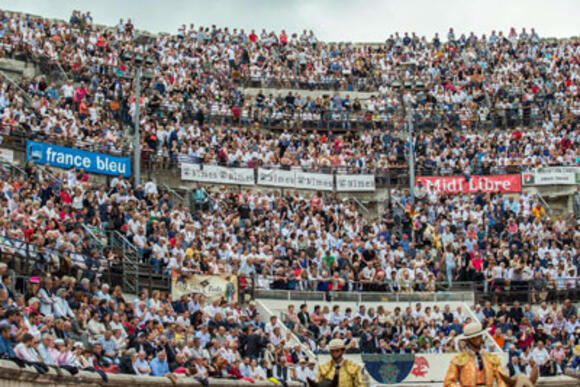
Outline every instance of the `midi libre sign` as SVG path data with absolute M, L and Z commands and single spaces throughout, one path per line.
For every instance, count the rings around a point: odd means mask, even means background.
M 472 176 L 468 179 L 464 176 L 444 177 L 430 177 L 425 176 L 416 178 L 416 184 L 421 183 L 427 192 L 432 192 L 454 194 L 471 194 L 479 192 L 490 193 L 495 193 L 499 192 L 506 193 L 517 193 L 521 192 L 521 178 L 519 174 L 510 175 Z
M 64 147 L 43 143 L 31 141 L 27 141 L 26 152 L 26 159 L 35 163 L 47 165 L 55 167 L 68 169 L 73 167 L 76 169 L 83 169 L 85 172 L 92 173 L 127 177 L 131 177 L 131 159 L 128 157 L 119 157 L 106 154 L 85 151 L 77 149 Z

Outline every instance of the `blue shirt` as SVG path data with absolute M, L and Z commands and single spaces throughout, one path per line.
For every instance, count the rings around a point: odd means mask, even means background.
M 151 361 L 150 366 L 152 373 L 153 376 L 163 376 L 170 372 L 169 371 L 167 360 L 161 362 L 157 356 L 156 358 L 155 358 Z
M 6 356 L 9 358 L 17 358 L 17 357 L 14 351 L 10 342 L 10 341 L 5 340 L 1 335 L 0 337 L 0 356 L 4 357 Z

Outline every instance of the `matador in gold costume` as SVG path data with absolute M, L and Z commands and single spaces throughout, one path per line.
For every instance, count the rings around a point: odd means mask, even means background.
M 332 359 L 328 362 L 320 365 L 316 381 L 318 386 L 341 387 L 363 387 L 362 370 L 361 366 L 347 359 L 344 359 L 345 345 L 341 339 L 334 339 L 329 342 L 329 347 Z
M 531 381 L 524 375 L 519 375 L 515 378 L 510 378 L 502 369 L 500 357 L 496 355 L 483 350 L 483 337 L 484 331 L 480 323 L 475 322 L 466 325 L 464 329 L 464 334 L 459 336 L 457 340 L 467 340 L 468 350 L 458 354 L 452 359 L 447 371 L 444 381 L 444 387 L 492 387 L 533 386 L 538 375 L 532 375 Z

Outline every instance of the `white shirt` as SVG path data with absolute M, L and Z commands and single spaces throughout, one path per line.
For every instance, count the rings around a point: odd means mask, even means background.
M 532 350 L 531 356 L 539 366 L 543 365 L 548 361 L 550 357 L 548 352 L 545 348 L 541 349 L 541 350 L 537 347 Z

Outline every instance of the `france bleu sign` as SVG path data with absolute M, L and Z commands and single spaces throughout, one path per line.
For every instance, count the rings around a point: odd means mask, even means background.
M 54 167 L 69 169 L 73 167 L 78 170 L 82 169 L 86 172 L 91 173 L 128 177 L 131 177 L 131 159 L 128 157 L 120 157 L 99 153 L 64 147 L 32 141 L 27 141 L 26 152 L 26 159 L 35 163 L 47 165 Z

